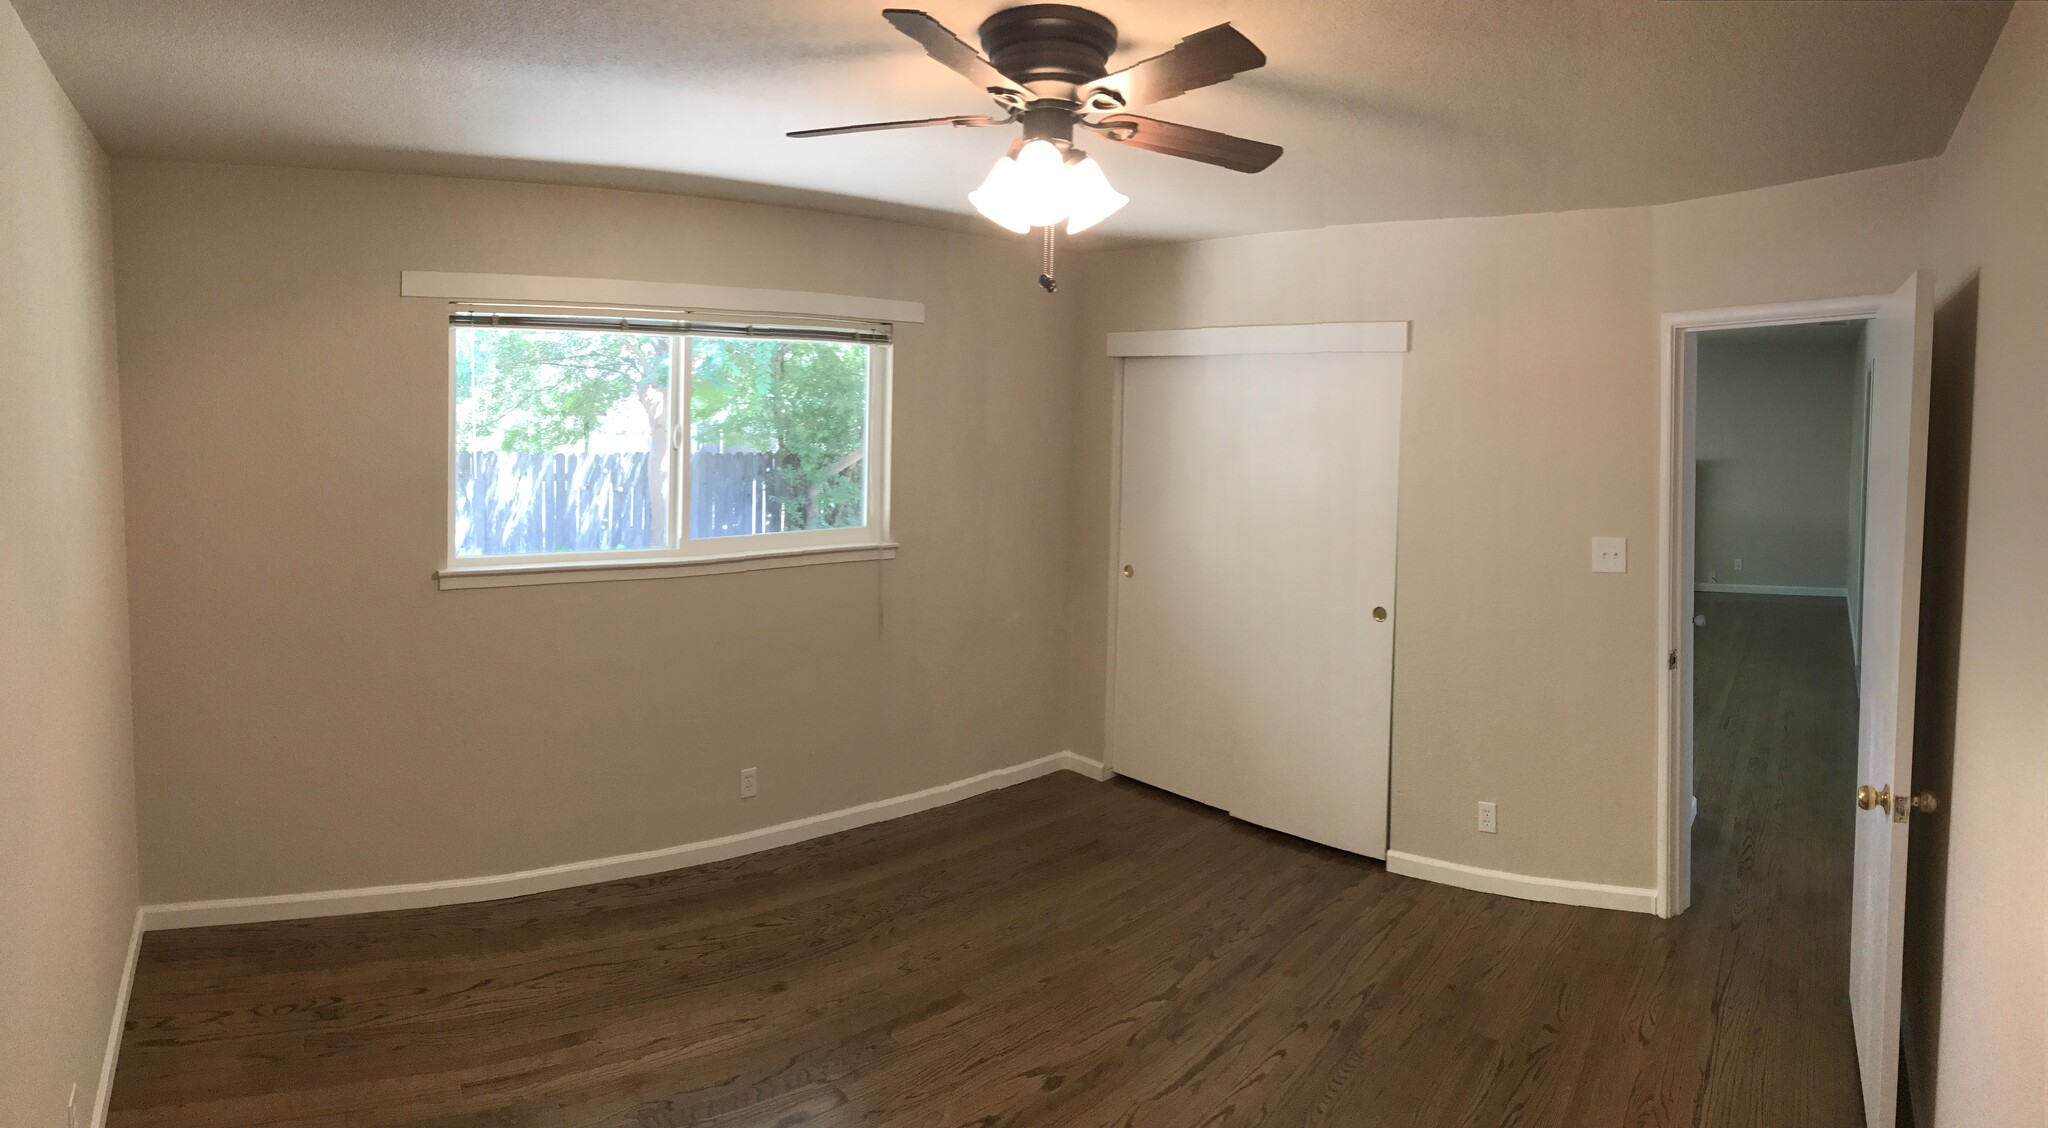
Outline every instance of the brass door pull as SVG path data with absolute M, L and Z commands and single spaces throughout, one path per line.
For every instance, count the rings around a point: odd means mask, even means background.
M 1377 606 L 1373 608 L 1372 617 L 1375 621 L 1384 622 L 1388 616 L 1387 610 L 1382 606 Z
M 1134 576 L 1134 569 L 1132 565 L 1127 564 L 1122 567 L 1122 573 L 1124 577 L 1129 578 Z

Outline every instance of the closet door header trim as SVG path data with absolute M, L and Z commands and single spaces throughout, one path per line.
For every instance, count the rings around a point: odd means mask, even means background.
M 1111 357 L 1157 357 L 1267 354 L 1350 353 L 1406 353 L 1410 346 L 1410 321 L 1386 321 L 1235 326 L 1108 333 L 1106 354 Z

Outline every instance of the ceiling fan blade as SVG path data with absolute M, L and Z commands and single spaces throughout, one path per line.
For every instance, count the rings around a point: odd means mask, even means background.
M 895 121 L 796 131 L 785 135 L 792 138 L 807 138 L 942 125 L 976 127 L 1006 124 L 1008 119 L 1000 119 L 985 115 L 960 115 L 947 117 Z
M 1022 87 L 996 69 L 994 65 L 928 14 L 920 10 L 885 9 L 882 16 L 895 28 L 917 41 L 931 57 L 963 76 L 978 87 L 991 92 L 1006 92 L 1021 98 L 1029 97 Z
M 1272 165 L 1283 153 L 1282 147 L 1195 127 L 1129 114 L 1119 114 L 1099 120 L 1093 126 L 1106 140 L 1153 152 L 1194 160 L 1246 173 L 1256 173 Z
M 1222 82 L 1242 72 L 1262 67 L 1268 61 L 1261 50 L 1227 22 L 1189 36 L 1168 51 L 1131 65 L 1081 89 L 1078 96 L 1083 105 L 1099 111 L 1114 110 L 1159 102 L 1198 88 Z M 1099 93 L 1105 96 L 1101 102 L 1090 102 Z

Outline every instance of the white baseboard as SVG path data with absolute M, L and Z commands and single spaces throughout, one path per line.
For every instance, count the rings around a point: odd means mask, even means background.
M 1111 775 L 1100 762 L 1069 752 L 1060 753 L 916 792 L 742 833 L 640 853 L 621 855 L 503 874 L 386 886 L 151 905 L 141 910 L 142 928 L 155 930 L 319 917 L 487 901 L 653 874 L 733 858 L 931 809 L 1064 770 L 1101 780 Z
M 1103 762 L 1083 756 L 1070 751 L 1065 751 L 1048 758 L 1058 762 L 1056 766 L 1064 770 L 1072 771 L 1099 782 L 1115 778 L 1117 773 Z
M 143 911 L 137 908 L 122 974 L 118 987 L 91 1117 L 87 1123 L 93 1128 L 104 1128 L 109 1111 L 112 1085 L 125 1028 L 125 1021 L 139 957 L 139 949 L 144 929 Z
M 1696 591 L 1715 593 L 1773 595 L 1847 599 L 1846 588 L 1805 587 L 1801 586 L 1710 583 L 1700 582 L 1695 585 Z
M 1561 904 L 1654 914 L 1656 910 L 1656 890 L 1649 888 L 1625 887 L 1525 875 L 1464 865 L 1392 850 L 1386 860 L 1388 872 L 1447 884 L 1480 892 Z

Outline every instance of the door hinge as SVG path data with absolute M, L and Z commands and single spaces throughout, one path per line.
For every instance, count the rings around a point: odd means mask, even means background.
M 1674 649 L 1669 652 L 1667 659 L 1667 670 L 1678 670 L 1678 661 L 1679 655 L 1677 650 Z

